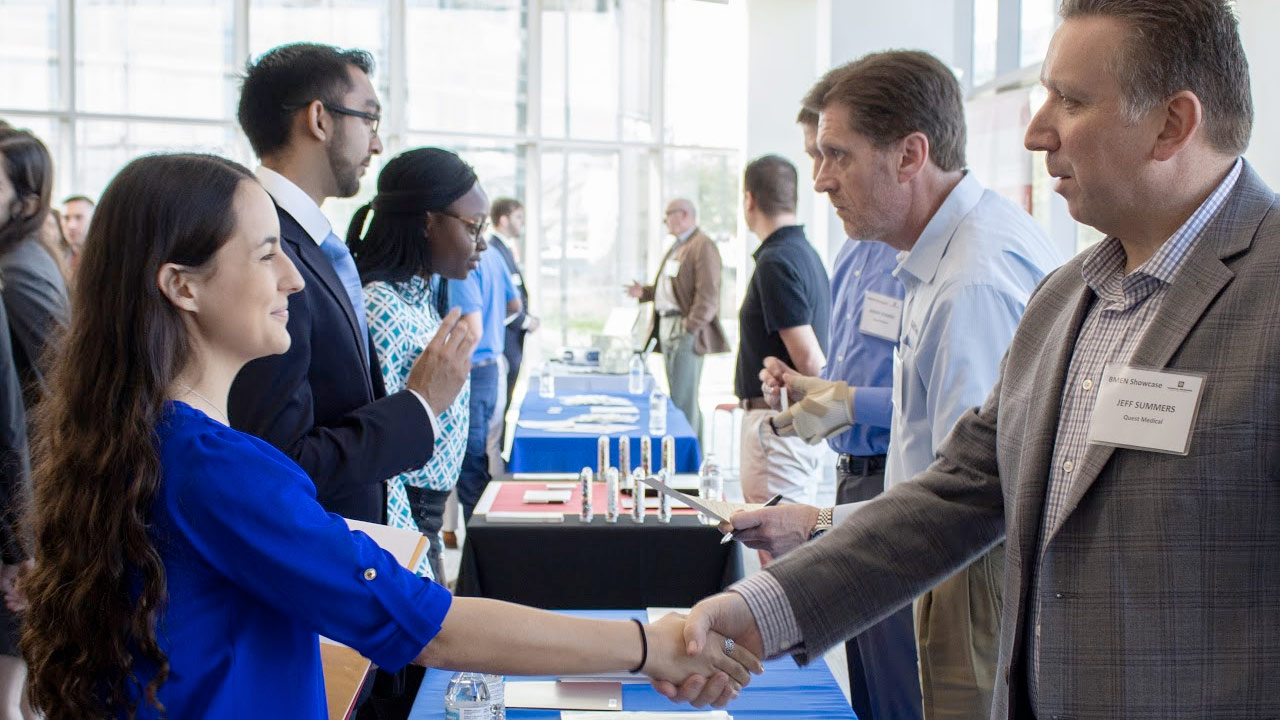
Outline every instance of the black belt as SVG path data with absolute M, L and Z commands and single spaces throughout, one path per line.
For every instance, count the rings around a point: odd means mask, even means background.
M 846 475 L 865 476 L 883 472 L 886 466 L 886 455 L 858 456 L 843 453 L 838 456 L 837 471 Z
M 682 315 L 681 311 L 677 310 L 662 310 L 656 311 L 657 317 L 677 317 Z

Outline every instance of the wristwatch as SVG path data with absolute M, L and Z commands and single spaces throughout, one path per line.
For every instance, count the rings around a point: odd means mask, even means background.
M 819 508 L 817 520 L 809 539 L 815 538 L 830 530 L 833 526 L 833 507 L 825 507 L 820 509 Z

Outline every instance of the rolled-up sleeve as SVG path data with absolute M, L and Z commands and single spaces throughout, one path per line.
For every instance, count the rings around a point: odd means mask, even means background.
M 351 531 L 342 517 L 325 512 L 315 499 L 314 485 L 298 467 L 265 445 L 230 432 L 193 435 L 186 456 L 199 459 L 199 469 L 166 468 L 166 500 L 175 531 L 181 532 L 202 559 L 248 594 L 313 628 L 316 632 L 353 647 L 382 667 L 396 669 L 412 661 L 439 631 L 451 604 L 451 594 L 441 586 L 413 575 L 364 533 Z

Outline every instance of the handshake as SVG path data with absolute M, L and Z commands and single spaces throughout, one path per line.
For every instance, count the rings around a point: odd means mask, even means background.
M 764 653 L 762 639 L 755 620 L 744 599 L 735 593 L 725 592 L 708 598 L 697 604 L 687 616 L 672 613 L 646 627 L 648 638 L 648 659 L 642 670 L 659 693 L 676 702 L 686 702 L 698 707 L 709 705 L 722 707 L 737 696 L 741 688 L 750 682 L 750 674 L 764 672 L 759 659 Z

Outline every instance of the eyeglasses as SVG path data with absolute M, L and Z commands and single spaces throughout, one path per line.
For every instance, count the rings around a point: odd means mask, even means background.
M 473 239 L 477 245 L 480 243 L 489 224 L 489 220 L 487 216 L 478 221 L 445 211 L 433 211 L 441 214 L 456 219 L 464 225 L 472 235 Z
M 330 112 L 343 115 L 360 118 L 370 122 L 373 134 L 377 136 L 381 119 L 380 114 L 376 114 L 322 102 L 322 105 Z
M 381 119 L 381 114 L 371 113 L 321 101 L 322 106 L 327 110 L 332 113 L 364 119 L 370 123 L 373 134 L 377 135 L 379 130 Z M 311 103 L 304 103 L 300 104 L 283 106 L 286 111 L 295 111 L 306 107 Z

